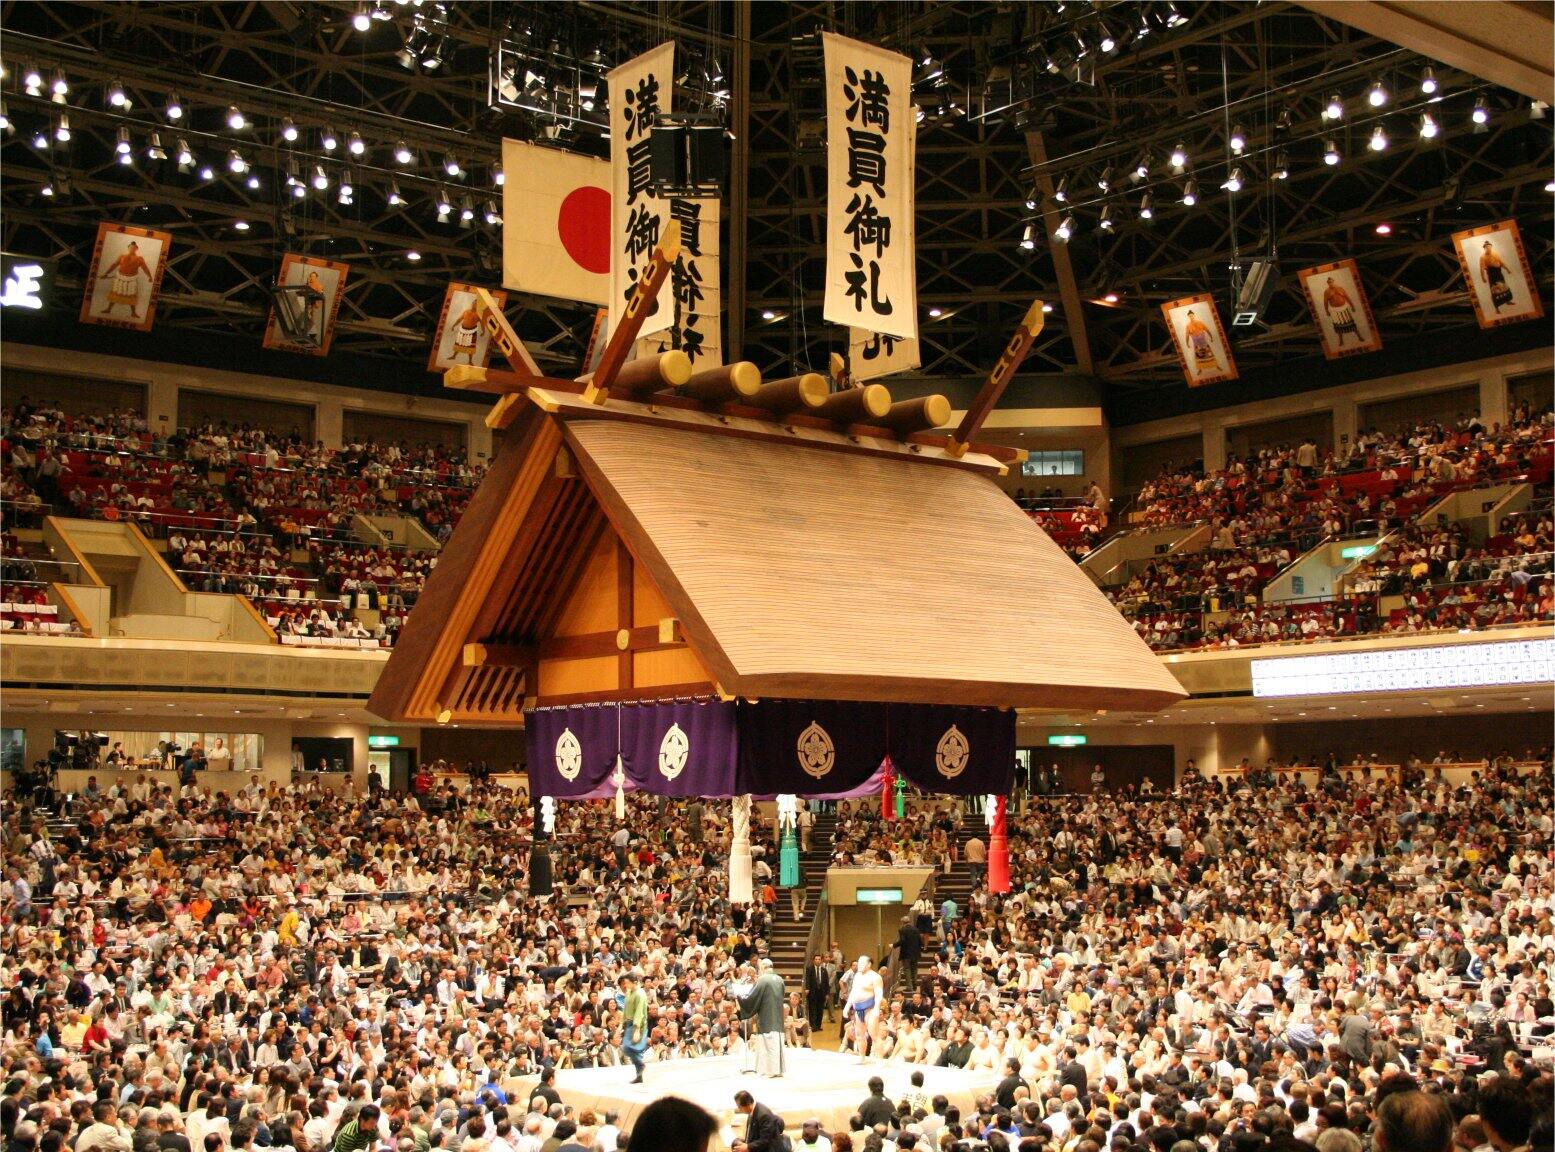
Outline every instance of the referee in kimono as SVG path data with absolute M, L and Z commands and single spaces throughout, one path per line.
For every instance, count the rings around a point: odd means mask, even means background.
M 741 1019 L 756 1018 L 756 1033 L 752 1040 L 755 1057 L 755 1072 L 759 1075 L 774 1078 L 782 1076 L 784 1069 L 783 1039 L 784 1035 L 785 986 L 781 977 L 772 967 L 770 960 L 763 959 L 758 962 L 758 976 L 749 992 L 737 997 Z

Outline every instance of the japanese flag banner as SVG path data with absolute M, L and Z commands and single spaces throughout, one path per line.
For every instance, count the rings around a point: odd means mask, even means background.
M 911 96 L 912 61 L 907 57 L 834 34 L 823 33 L 828 161 L 827 248 L 824 320 L 904 339 L 917 339 L 914 206 L 916 124 Z
M 675 44 L 665 43 L 607 73 L 611 142 L 611 187 L 609 331 L 619 330 L 622 314 L 640 275 L 646 270 L 663 229 L 670 219 L 670 201 L 652 195 L 648 189 L 651 179 L 651 136 L 660 114 L 672 112 Z M 673 324 L 674 302 L 671 291 L 661 291 L 654 309 L 644 318 L 639 337 L 656 334 Z
M 503 140 L 503 286 L 516 291 L 602 305 L 610 299 L 610 164 L 603 160 L 512 140 Z

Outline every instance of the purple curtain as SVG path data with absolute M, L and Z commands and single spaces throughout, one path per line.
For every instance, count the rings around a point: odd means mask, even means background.
M 890 711 L 891 755 L 899 773 L 924 792 L 959 795 L 1009 794 L 1013 788 L 1016 717 L 1014 710 L 934 705 L 892 705 Z
M 535 709 L 526 715 L 527 767 L 532 795 L 562 798 L 606 797 L 614 794 L 613 774 L 618 750 L 618 708 L 614 703 L 584 706 Z
M 738 791 L 755 795 L 852 795 L 876 774 L 887 752 L 887 708 L 880 704 L 828 701 L 763 700 L 739 706 L 739 758 Z
M 735 703 L 709 699 L 662 702 L 622 704 L 621 747 L 629 788 L 672 797 L 729 797 L 735 795 L 737 746 Z

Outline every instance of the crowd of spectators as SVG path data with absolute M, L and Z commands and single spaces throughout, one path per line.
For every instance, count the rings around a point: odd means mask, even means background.
M 550 863 L 531 857 L 535 820 L 526 796 L 432 781 L 424 771 L 409 795 L 253 784 L 232 795 L 139 782 L 80 795 L 52 831 L 17 794 L 6 804 L 1 1106 L 15 1152 L 190 1147 L 349 1152 L 445 1147 L 613 1152 L 625 1138 L 597 1115 L 560 1103 L 550 1079 L 559 1067 L 621 1067 L 622 979 L 637 975 L 649 1000 L 649 1066 L 743 1049 L 728 981 L 764 948 L 767 906 L 730 904 L 725 881 L 730 832 L 725 805 L 629 796 L 619 821 L 606 801 L 560 803 Z M 924 963 L 883 1005 L 883 1063 L 860 1069 L 860 1114 L 845 1132 L 804 1132 L 799 1144 L 972 1152 L 1017 1146 L 1032 1152 L 1300 1152 L 1452 1152 L 1455 1125 L 1461 1150 L 1549 1148 L 1550 1080 L 1529 1053 L 1555 1029 L 1555 876 L 1550 765 L 1525 775 L 1500 760 L 1472 783 L 1326 776 L 1318 787 L 1255 776 L 1207 780 L 1190 770 L 1175 791 L 1031 798 L 1010 832 L 1011 893 L 915 910 Z M 935 854 L 956 838 L 964 812 L 920 801 L 895 828 L 865 804 L 845 813 L 836 850 L 856 859 Z M 969 1068 L 1003 1079 L 967 1114 L 914 1090 L 911 1065 Z M 1424 1117 L 1439 1130 L 1427 1144 L 1397 1134 Z M 549 873 L 557 894 L 529 896 L 530 868 Z M 767 887 L 771 842 L 761 842 L 755 876 Z

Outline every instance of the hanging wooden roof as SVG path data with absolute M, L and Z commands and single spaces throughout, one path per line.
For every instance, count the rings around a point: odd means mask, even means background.
M 822 428 L 793 429 L 628 400 L 596 405 L 554 386 L 534 389 L 427 583 L 369 705 L 376 714 L 397 721 L 519 722 L 524 704 L 721 691 L 726 694 L 1074 708 L 1157 709 L 1185 695 L 1176 681 L 1092 583 L 992 481 L 1004 464 L 974 451 L 957 458 L 937 449 L 877 445 Z

